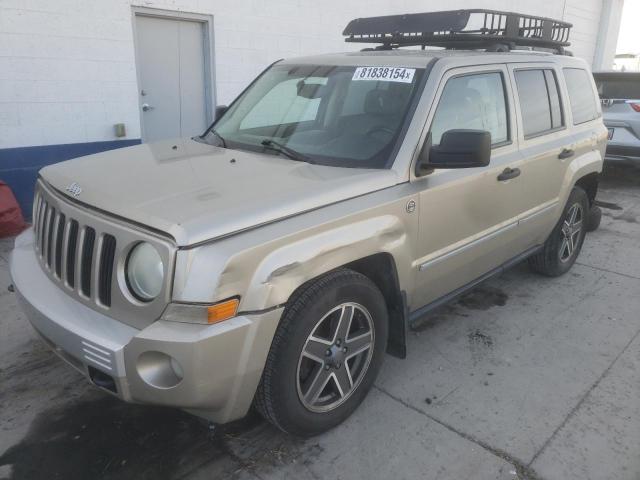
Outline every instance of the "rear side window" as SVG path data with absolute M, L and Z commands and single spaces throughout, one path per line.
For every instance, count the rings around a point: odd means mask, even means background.
M 571 68 L 563 68 L 567 86 L 574 124 L 580 124 L 597 118 L 598 113 L 595 96 L 592 86 L 590 74 L 585 69 Z
M 432 144 L 438 145 L 444 132 L 454 129 L 471 129 L 489 131 L 491 135 L 492 146 L 507 142 L 509 138 L 507 115 L 503 79 L 502 74 L 495 72 L 464 75 L 449 79 L 443 91 L 431 126 Z
M 556 79 L 554 71 L 549 69 L 532 69 L 530 70 L 519 70 L 515 72 L 515 76 L 522 116 L 524 136 L 529 137 L 540 135 L 558 129 L 564 125 L 560 98 Z

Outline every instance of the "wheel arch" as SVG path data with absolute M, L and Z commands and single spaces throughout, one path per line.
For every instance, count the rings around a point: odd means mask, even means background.
M 349 268 L 368 277 L 380 290 L 386 302 L 389 321 L 389 333 L 387 345 L 387 353 L 398 358 L 406 358 L 406 334 L 407 316 L 406 297 L 403 291 L 401 291 L 395 261 L 392 255 L 388 253 L 378 253 L 346 264 L 343 268 Z
M 591 172 L 577 179 L 573 185 L 583 188 L 587 194 L 589 201 L 589 206 L 593 207 L 597 193 L 600 175 L 598 172 Z
M 306 281 L 295 289 L 287 300 L 287 304 L 302 291 L 321 278 L 339 269 L 348 269 L 359 273 L 371 280 L 382 293 L 387 307 L 389 332 L 386 349 L 387 353 L 398 358 L 406 358 L 406 336 L 407 314 L 405 293 L 401 290 L 395 260 L 391 254 L 384 252 L 380 252 L 346 263 Z

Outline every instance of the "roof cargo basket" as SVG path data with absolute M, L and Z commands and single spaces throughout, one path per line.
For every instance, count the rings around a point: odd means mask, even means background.
M 559 53 L 564 53 L 564 47 L 569 46 L 569 35 L 572 24 L 548 18 L 509 12 L 481 9 L 460 10 L 360 18 L 352 20 L 343 31 L 346 42 L 381 44 L 375 49 L 384 50 L 403 46 L 440 47 L 448 49 L 485 49 L 489 51 L 507 51 L 522 47 L 538 49 L 547 49 Z

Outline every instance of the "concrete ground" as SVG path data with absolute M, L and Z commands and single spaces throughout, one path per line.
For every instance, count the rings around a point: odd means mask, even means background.
M 607 166 L 598 198 L 604 211 L 601 228 L 588 236 L 577 265 L 564 277 L 553 279 L 536 276 L 522 264 L 418 322 L 410 334 L 407 360 L 388 357 L 374 389 L 352 418 L 329 433 L 305 441 L 280 433 L 256 416 L 210 431 L 202 421 L 177 410 L 127 405 L 95 389 L 38 341 L 8 290 L 7 262 L 11 241 L 0 242 L 0 479 L 79 479 L 90 478 L 181 479 L 390 479 L 640 479 L 640 166 L 617 164 Z

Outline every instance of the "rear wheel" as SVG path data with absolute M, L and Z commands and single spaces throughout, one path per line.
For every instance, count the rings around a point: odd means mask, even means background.
M 548 276 L 558 276 L 563 274 L 571 268 L 581 250 L 586 233 L 589 208 L 589 201 L 586 193 L 581 187 L 574 187 L 570 195 L 560 220 L 546 241 L 541 251 L 529 258 L 529 265 L 535 271 Z
M 591 232 L 597 230 L 601 222 L 602 212 L 601 207 L 593 205 L 589 212 L 587 224 L 587 232 Z
M 272 423 L 286 432 L 302 436 L 315 435 L 338 425 L 354 411 L 366 395 L 376 377 L 382 362 L 387 338 L 387 311 L 384 299 L 377 287 L 367 277 L 350 270 L 342 269 L 326 275 L 306 286 L 292 298 L 284 313 L 274 338 L 256 396 L 255 403 L 261 414 Z

